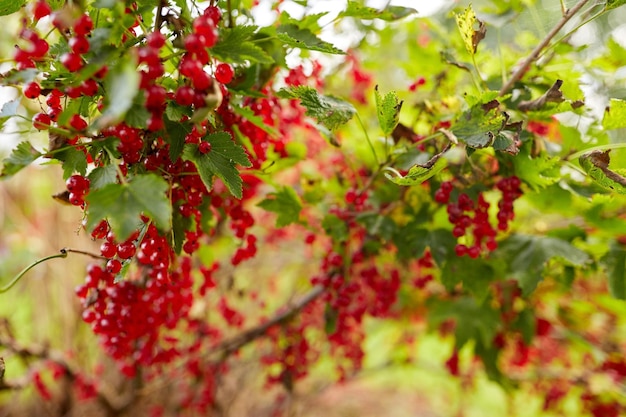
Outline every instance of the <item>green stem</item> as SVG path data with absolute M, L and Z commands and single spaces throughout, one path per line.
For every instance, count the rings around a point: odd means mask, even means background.
M 358 113 L 356 113 L 356 116 L 359 123 L 365 135 L 368 144 L 372 152 L 375 159 L 377 165 L 381 165 L 373 145 L 366 128 L 363 122 Z
M 69 252 L 65 249 L 61 249 L 59 254 L 53 255 L 48 256 L 40 259 L 32 263 L 21 271 L 21 272 L 12 279 L 9 283 L 4 286 L 0 288 L 0 293 L 4 293 L 11 289 L 28 271 L 37 265 L 46 261 L 57 258 L 66 258 Z

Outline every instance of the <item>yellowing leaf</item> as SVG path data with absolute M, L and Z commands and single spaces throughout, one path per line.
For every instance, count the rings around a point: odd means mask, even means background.
M 470 55 L 475 55 L 479 42 L 484 38 L 486 31 L 485 25 L 482 21 L 478 20 L 474 11 L 470 5 L 461 13 L 455 14 L 456 22 L 464 42 L 466 49 Z M 477 22 L 478 24 L 478 29 L 474 29 Z

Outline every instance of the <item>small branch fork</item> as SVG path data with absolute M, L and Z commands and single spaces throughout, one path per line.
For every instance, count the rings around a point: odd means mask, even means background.
M 516 82 L 520 80 L 532 63 L 537 60 L 543 50 L 559 32 L 569 20 L 581 10 L 590 0 L 580 0 L 577 4 L 568 10 L 565 10 L 562 18 L 561 19 L 523 62 L 520 66 L 513 74 L 509 80 L 504 84 L 499 92 L 500 97 L 501 96 L 505 95 L 513 86 Z

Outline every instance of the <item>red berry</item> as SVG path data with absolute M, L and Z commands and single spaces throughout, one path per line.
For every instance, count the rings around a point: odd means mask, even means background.
M 117 253 L 119 257 L 123 259 L 127 259 L 133 257 L 136 251 L 136 249 L 135 245 L 131 242 L 125 242 L 118 245 L 117 246 Z
M 100 252 L 103 257 L 108 258 L 112 258 L 116 255 L 117 249 L 116 245 L 115 244 L 111 242 L 106 241 L 101 244 L 100 248 Z
M 77 114 L 75 114 L 71 116 L 70 121 L 70 126 L 74 129 L 80 131 L 84 130 L 87 128 L 88 124 L 82 117 Z
M 69 41 L 69 45 L 72 52 L 78 55 L 82 55 L 88 52 L 90 47 L 89 42 L 86 37 L 80 36 L 74 36 Z
M 79 70 L 83 66 L 83 62 L 81 58 L 78 54 L 72 53 L 64 53 L 60 58 L 60 62 L 71 72 L 75 72 Z
M 30 82 L 32 83 L 27 84 L 24 89 L 23 92 L 24 96 L 30 99 L 34 99 L 38 97 L 41 93 L 41 89 L 39 85 L 35 82 Z
M 455 247 L 455 251 L 456 255 L 460 257 L 465 255 L 468 253 L 468 249 L 466 245 L 461 244 L 457 244 Z
M 76 22 L 74 26 L 74 32 L 76 35 L 83 36 L 88 35 L 92 31 L 93 27 L 93 22 L 89 15 L 82 15 Z
M 42 18 L 51 14 L 52 13 L 52 9 L 48 3 L 44 0 L 38 0 L 35 4 L 33 8 L 33 16 L 36 21 L 40 20 Z
M 194 103 L 195 94 L 194 89 L 188 86 L 180 86 L 176 91 L 175 95 L 175 99 L 177 103 L 183 106 L 190 106 Z
M 68 199 L 71 205 L 80 206 L 84 204 L 84 197 L 82 194 L 78 194 L 70 192 Z
M 215 77 L 217 81 L 223 84 L 229 84 L 232 80 L 234 76 L 234 71 L 231 65 L 224 63 L 220 63 L 216 68 L 215 73 Z
M 49 115 L 44 113 L 37 113 L 32 119 L 34 127 L 39 130 L 45 130 L 49 129 L 51 123 L 51 119 Z
M 205 154 L 209 153 L 211 150 L 211 143 L 206 141 L 204 141 L 199 144 L 198 149 L 200 153 Z
M 164 35 L 160 32 L 152 32 L 146 38 L 148 46 L 155 49 L 159 49 L 164 46 L 166 40 Z
M 479 246 L 473 246 L 469 248 L 467 253 L 471 257 L 469 258 L 475 259 L 479 257 L 481 250 Z
M 121 263 L 119 260 L 115 259 L 110 259 L 106 265 L 106 271 L 112 274 L 116 274 L 120 272 L 121 270 Z

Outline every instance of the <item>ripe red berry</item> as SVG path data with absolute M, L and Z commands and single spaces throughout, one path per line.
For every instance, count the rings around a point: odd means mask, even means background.
M 39 130 L 45 130 L 49 129 L 51 123 L 51 119 L 49 115 L 44 113 L 37 113 L 32 119 L 34 127 Z
M 118 245 L 117 246 L 117 253 L 120 258 L 124 259 L 128 259 L 134 256 L 136 251 L 136 249 L 135 245 L 131 242 L 124 242 Z
M 42 18 L 51 14 L 52 13 L 52 9 L 48 3 L 44 0 L 38 0 L 33 7 L 33 16 L 36 21 L 40 20 Z
M 90 47 L 90 44 L 86 37 L 82 36 L 74 36 L 69 41 L 69 45 L 72 52 L 78 55 L 82 55 L 88 52 Z
M 66 53 L 60 56 L 60 62 L 71 72 L 75 72 L 79 70 L 83 66 L 83 62 L 81 58 L 78 54 L 72 53 Z
M 148 35 L 146 39 L 148 47 L 149 46 L 155 49 L 159 49 L 164 46 L 165 42 L 165 36 L 160 32 L 153 32 Z
M 229 84 L 232 80 L 234 76 L 234 71 L 231 65 L 224 63 L 220 63 L 216 68 L 215 73 L 215 77 L 217 81 L 223 84 Z
M 111 242 L 106 241 L 101 244 L 100 248 L 100 252 L 103 257 L 108 258 L 112 258 L 116 255 L 117 249 L 116 245 L 115 244 Z
M 87 128 L 88 124 L 82 117 L 77 114 L 75 114 L 71 116 L 70 121 L 70 126 L 74 129 L 80 131 L 84 130 Z
M 106 265 L 106 271 L 112 274 L 116 274 L 120 272 L 121 270 L 121 263 L 119 260 L 115 259 L 110 259 Z
M 23 92 L 24 96 L 30 99 L 34 99 L 38 97 L 41 93 L 41 89 L 39 85 L 35 82 L 30 82 L 32 83 L 27 84 L 24 89 Z
M 195 94 L 194 89 L 188 86 L 181 86 L 176 90 L 175 97 L 176 102 L 182 106 L 190 106 L 194 103 Z
M 87 35 L 92 31 L 93 27 L 93 22 L 89 15 L 82 15 L 76 22 L 74 25 L 74 33 L 79 36 L 83 36 Z
M 205 154 L 209 153 L 211 150 L 211 143 L 206 141 L 204 141 L 199 144 L 198 149 L 200 153 Z

